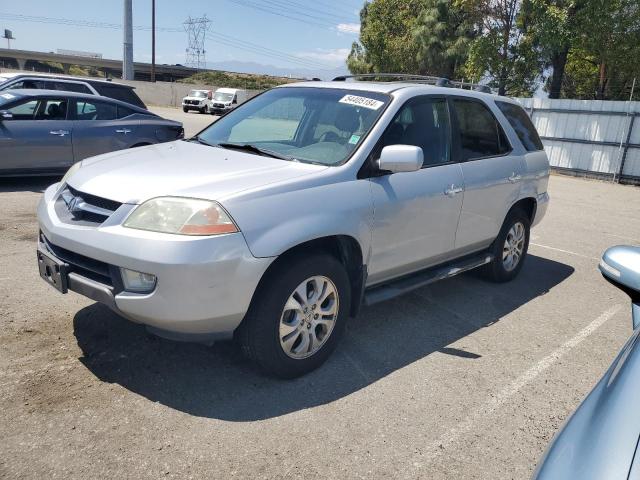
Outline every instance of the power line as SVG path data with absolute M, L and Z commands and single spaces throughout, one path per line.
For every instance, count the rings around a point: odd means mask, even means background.
M 254 53 L 258 53 L 262 55 L 288 61 L 309 68 L 318 68 L 322 70 L 331 70 L 333 66 L 304 59 L 296 56 L 223 34 L 215 32 L 208 32 L 207 39 L 211 41 Z M 117 30 L 122 28 L 121 24 L 102 22 L 83 20 L 78 20 L 28 15 L 12 14 L 0 12 L 0 18 L 16 21 L 21 21 L 35 23 L 43 23 L 94 28 L 100 28 Z M 184 33 L 184 29 L 173 27 L 157 27 L 156 31 L 171 33 Z M 149 31 L 152 27 L 144 26 L 132 26 L 135 31 Z
M 254 3 L 249 0 L 227 0 L 228 2 L 263 12 L 269 14 L 293 20 L 302 23 L 324 29 L 331 28 L 333 24 L 325 20 L 317 19 L 319 20 L 309 20 L 295 16 L 295 12 L 285 13 L 281 10 L 274 9 L 268 6 Z M 308 14 L 303 16 L 309 16 Z

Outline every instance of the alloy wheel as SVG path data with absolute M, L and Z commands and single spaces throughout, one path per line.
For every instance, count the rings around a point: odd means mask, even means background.
M 327 341 L 333 330 L 339 310 L 339 297 L 337 289 L 332 281 L 324 276 L 313 276 L 300 283 L 296 289 L 290 295 L 284 307 L 279 324 L 279 338 L 281 347 L 286 355 L 295 359 L 301 359 L 309 357 L 318 351 Z

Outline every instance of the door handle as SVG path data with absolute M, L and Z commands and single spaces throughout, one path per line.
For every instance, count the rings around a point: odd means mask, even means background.
M 514 172 L 508 179 L 511 183 L 515 183 L 521 180 L 522 176 Z
M 52 135 L 60 136 L 62 137 L 69 134 L 69 131 L 63 130 L 55 130 L 48 132 Z
M 452 197 L 459 193 L 463 192 L 464 188 L 451 184 L 450 186 L 445 189 L 444 193 L 448 196 Z
M 126 135 L 127 134 L 131 132 L 131 130 L 129 129 L 124 128 L 122 129 L 118 129 L 114 131 L 117 133 L 121 133 Z

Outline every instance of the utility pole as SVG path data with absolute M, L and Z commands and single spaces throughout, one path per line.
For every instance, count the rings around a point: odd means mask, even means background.
M 151 68 L 150 81 L 155 83 L 155 25 L 155 0 L 152 0 L 152 59 Z
M 132 17 L 132 0 L 124 0 L 123 32 L 123 56 L 122 79 L 127 80 L 134 80 L 133 55 L 133 40 Z

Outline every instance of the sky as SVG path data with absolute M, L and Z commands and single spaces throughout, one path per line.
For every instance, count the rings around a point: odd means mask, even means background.
M 211 20 L 209 37 L 205 43 L 207 63 L 216 63 L 233 61 L 250 62 L 292 68 L 310 68 L 321 73 L 342 66 L 359 31 L 359 12 L 364 0 L 202 0 L 156 0 L 156 63 L 184 64 L 187 34 L 181 30 L 187 17 L 201 17 L 205 14 Z M 13 30 L 12 48 L 49 52 L 58 49 L 76 50 L 100 53 L 106 58 L 122 58 L 122 31 L 118 27 L 123 21 L 123 0 L 26 0 L 21 2 L 0 0 L 0 28 Z M 151 57 L 151 33 L 147 30 L 134 30 L 134 61 L 150 62 Z M 151 27 L 151 0 L 133 0 L 133 25 L 141 27 Z M 94 26 L 78 26 L 77 23 L 97 22 L 102 28 Z M 163 29 L 178 29 L 174 33 Z

